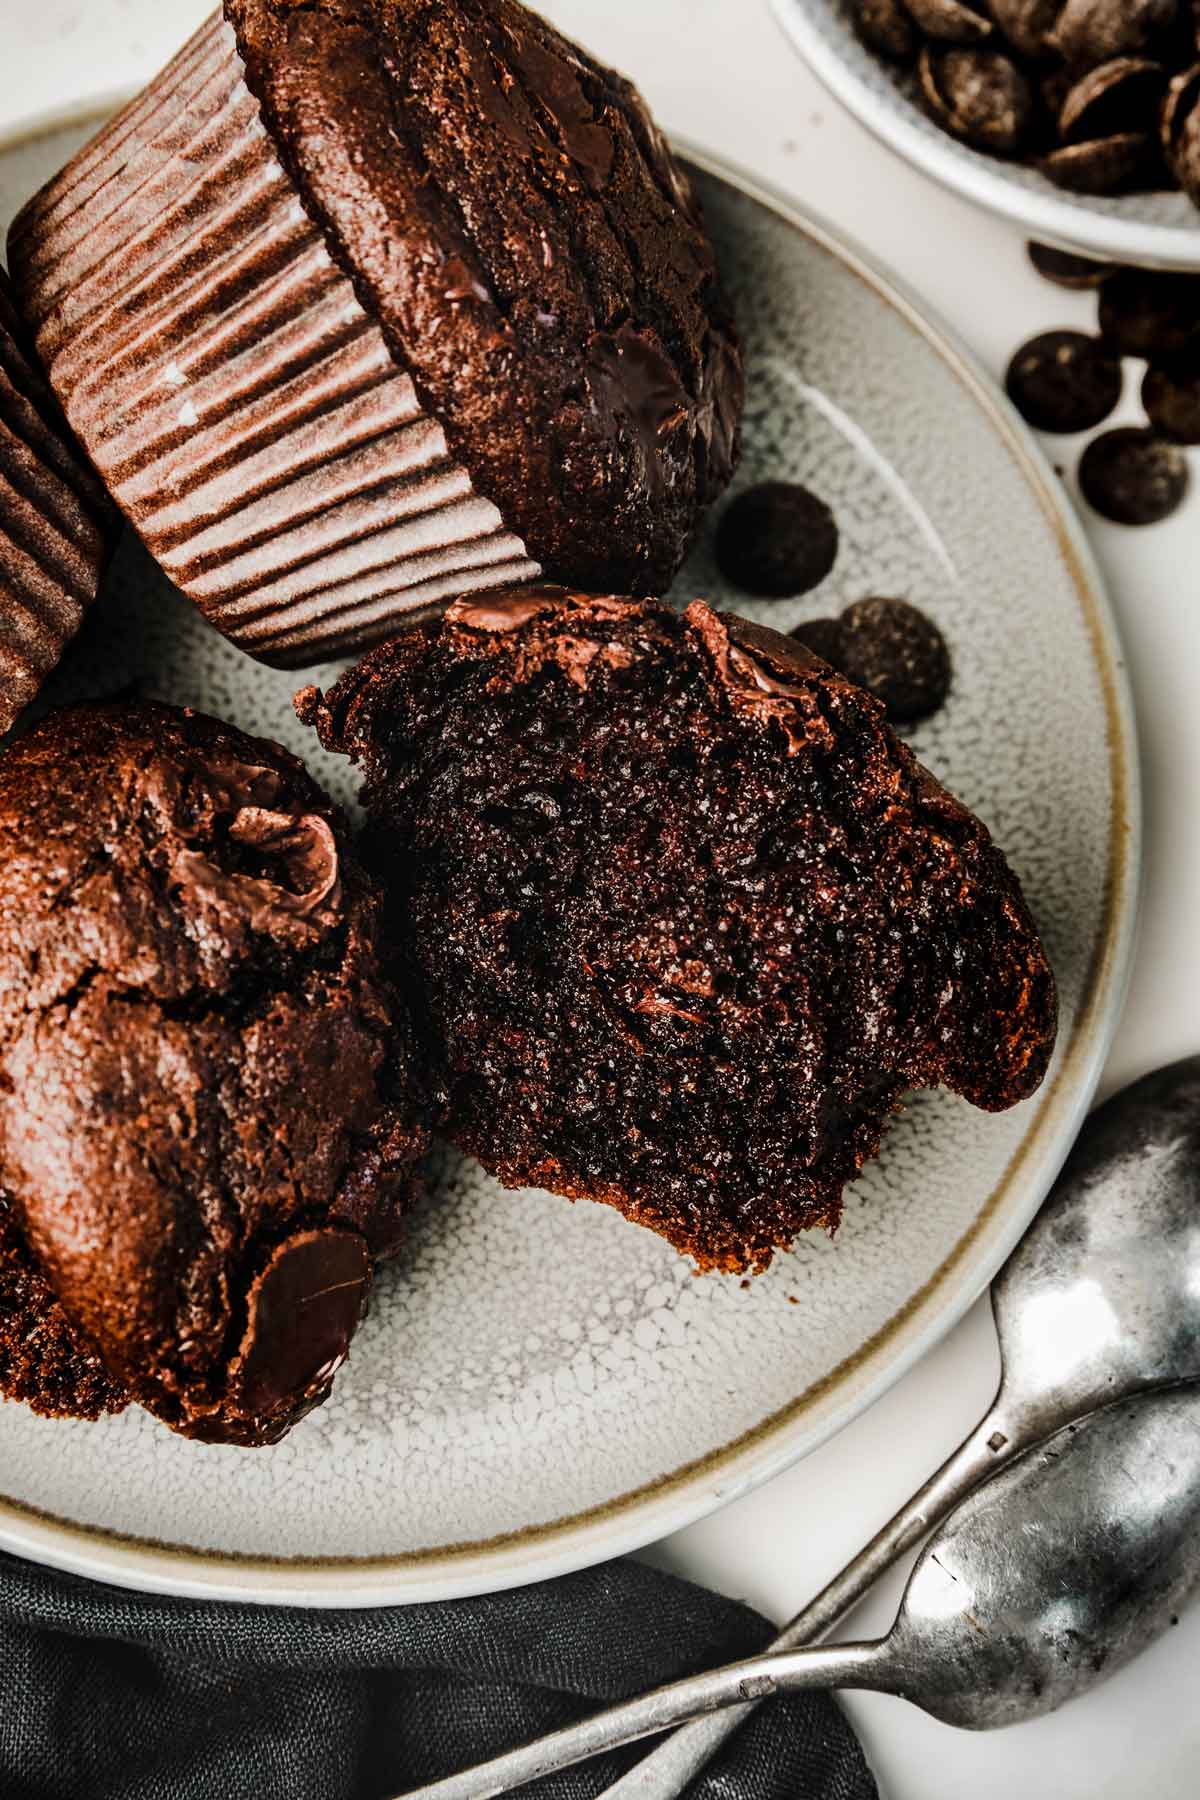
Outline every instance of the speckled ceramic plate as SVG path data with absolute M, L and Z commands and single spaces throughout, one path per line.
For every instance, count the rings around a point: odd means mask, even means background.
M 1031 237 L 1103 259 L 1183 270 L 1200 270 L 1200 211 L 1179 190 L 1111 197 L 1075 195 L 1056 186 L 1038 170 L 983 154 L 952 138 L 932 121 L 918 99 L 915 79 L 875 56 L 860 42 L 851 24 L 851 0 L 770 0 L 781 27 L 822 82 L 860 122 L 897 153 L 947 187 L 1019 224 Z
M 957 674 L 950 705 L 913 739 L 930 766 L 989 821 L 1023 879 L 1061 982 L 1062 1031 L 1045 1090 L 1016 1112 L 990 1118 L 947 1096 L 921 1096 L 891 1131 L 881 1161 L 852 1189 L 837 1239 L 809 1236 L 756 1282 L 697 1277 L 662 1243 L 609 1209 L 505 1191 L 454 1155 L 442 1160 L 404 1262 L 388 1273 L 332 1401 L 275 1450 L 248 1452 L 188 1445 L 137 1411 L 97 1426 L 49 1423 L 0 1405 L 0 1546 L 114 1582 L 177 1592 L 330 1605 L 420 1600 L 515 1585 L 632 1550 L 706 1513 L 802 1456 L 870 1403 L 963 1314 L 1015 1242 L 1056 1174 L 1092 1092 L 1118 1011 L 1134 921 L 1138 827 L 1134 737 L 1119 650 L 1091 559 L 1048 467 L 992 387 L 889 281 L 823 229 L 712 166 L 698 178 L 748 340 L 751 381 L 743 485 L 770 474 L 803 478 L 833 506 L 844 534 L 838 563 L 821 590 L 800 601 L 745 608 L 782 628 L 874 591 L 914 596 L 943 624 Z M 53 700 L 134 689 L 207 708 L 295 747 L 348 800 L 352 778 L 296 725 L 289 703 L 295 678 L 262 669 L 216 636 L 129 542 L 105 598 L 54 684 Z M 0 157 L 0 214 L 6 219 L 86 133 L 76 128 L 12 147 Z M 733 606 L 704 540 L 677 588 Z

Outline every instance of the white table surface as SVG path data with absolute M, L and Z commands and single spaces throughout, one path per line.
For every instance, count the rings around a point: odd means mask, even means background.
M 1036 330 L 1091 321 L 1095 302 L 1048 287 L 1029 271 L 1019 232 L 944 193 L 880 148 L 831 101 L 790 51 L 759 0 L 542 0 L 545 13 L 640 83 L 664 125 L 724 154 L 817 210 L 897 271 L 953 324 L 997 375 L 1018 343 Z M 1193 500 L 1175 519 L 1139 534 L 1087 519 L 1118 610 L 1138 701 L 1148 807 L 1146 881 L 1142 936 L 1130 1003 L 1105 1077 L 1104 1092 L 1200 1045 L 1200 564 L 1200 472 Z M 999 1361 L 983 1301 L 944 1344 L 853 1427 L 767 1487 L 655 1548 L 655 1561 L 747 1600 L 781 1621 L 842 1565 L 975 1423 L 992 1397 Z M 847 1699 L 887 1800 L 1195 1800 L 1200 1794 L 1200 1602 L 1168 1638 L 1090 1697 L 1055 1717 L 982 1738 L 940 1726 L 899 1701 L 869 1695 Z M 208 13 L 210 0 L 0 0 L 5 45 L 0 64 L 0 136 L 149 76 Z M 854 1616 L 855 1631 L 883 1630 L 891 1618 L 903 1578 L 897 1573 Z M 1069 440 L 1060 460 L 1074 464 Z

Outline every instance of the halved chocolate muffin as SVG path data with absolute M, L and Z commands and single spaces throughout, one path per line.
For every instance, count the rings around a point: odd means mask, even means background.
M 12 269 L 56 391 L 112 491 L 168 573 L 232 639 L 262 659 L 294 667 L 361 648 L 451 597 L 545 574 L 559 580 L 653 592 L 671 579 L 689 547 L 701 510 L 722 491 L 735 465 L 743 388 L 740 350 L 693 193 L 635 90 L 512 0 L 228 0 L 172 65 L 24 209 L 9 238 Z
M 658 604 L 538 589 L 457 603 L 442 622 L 413 626 L 366 658 L 325 697 L 306 689 L 297 705 L 327 745 L 362 761 L 369 826 L 363 853 L 389 893 L 389 938 L 443 1084 L 447 1133 L 505 1183 L 605 1201 L 659 1232 L 704 1269 L 760 1269 L 804 1227 L 837 1224 L 844 1186 L 875 1151 L 904 1090 L 943 1084 L 989 1111 L 1024 1101 L 1042 1081 L 1056 1037 L 1056 985 L 1018 883 L 984 826 L 934 780 L 886 724 L 882 706 L 790 639 L 694 603 L 683 617 Z
M 242 1444 L 273 1442 L 327 1395 L 367 1306 L 375 1263 L 398 1250 L 426 1137 L 402 1015 L 379 962 L 379 895 L 349 851 L 341 816 L 292 756 L 201 715 L 149 704 L 81 708 L 53 714 L 0 758 L 0 1392 L 56 1416 L 94 1417 L 134 1399 L 185 1436 Z
M 95 597 L 118 521 L 102 486 L 72 440 L 58 407 L 25 348 L 23 330 L 15 311 L 6 277 L 0 271 L 0 734 L 7 732 L 53 670 Z

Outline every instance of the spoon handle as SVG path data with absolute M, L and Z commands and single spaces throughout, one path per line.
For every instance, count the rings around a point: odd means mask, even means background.
M 785 1691 L 823 1689 L 835 1686 L 887 1687 L 889 1677 L 886 1639 L 877 1644 L 858 1644 L 755 1657 L 664 1686 L 474 1768 L 414 1791 L 406 1800 L 491 1800 L 562 1770 L 578 1762 L 696 1718 Z
M 825 1635 L 868 1591 L 880 1575 L 936 1525 L 974 1488 L 1010 1461 L 1025 1445 L 1017 1432 L 1002 1421 L 1000 1396 L 982 1422 L 931 1478 L 782 1632 L 770 1647 L 770 1652 L 785 1652 L 809 1644 Z M 753 1711 L 753 1703 L 700 1718 L 674 1733 L 601 1794 L 600 1800 L 676 1800 Z

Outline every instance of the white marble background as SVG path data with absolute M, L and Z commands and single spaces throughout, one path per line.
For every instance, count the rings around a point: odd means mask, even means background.
M 1040 284 L 1025 264 L 1019 233 L 936 189 L 881 149 L 831 103 L 783 42 L 761 0 L 541 0 L 546 14 L 638 80 L 668 129 L 686 134 L 783 187 L 890 264 L 955 325 L 997 375 L 1023 337 L 1054 325 L 1089 324 L 1091 303 Z M 1148 803 L 1145 913 L 1132 997 L 1105 1077 L 1106 1092 L 1161 1062 L 1200 1049 L 1200 802 L 1200 466 L 1194 498 L 1175 519 L 1142 535 L 1088 520 L 1116 601 L 1139 704 Z M 843 1563 L 974 1424 L 990 1399 L 999 1365 L 984 1303 L 871 1413 L 773 1484 L 656 1548 L 655 1559 L 752 1602 L 781 1621 Z M 1194 1800 L 1200 1789 L 1200 1602 L 1170 1637 L 1088 1699 L 1056 1717 L 980 1738 L 937 1725 L 898 1701 L 867 1695 L 848 1699 L 887 1800 Z M 160 65 L 210 9 L 206 0 L 0 0 L 0 137 L 7 138 L 81 103 L 133 87 Z M 902 1584 L 898 1573 L 851 1620 L 856 1633 L 887 1628 Z M 1074 462 L 1069 439 L 1060 460 Z

